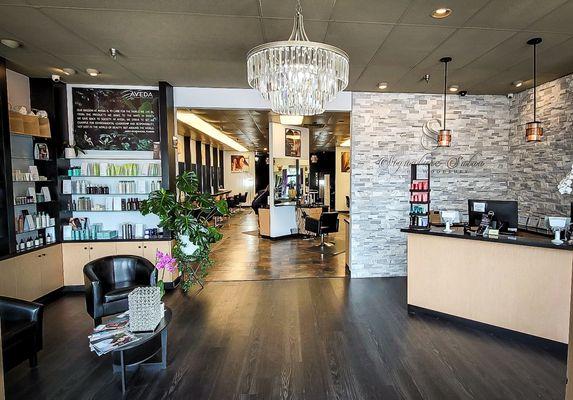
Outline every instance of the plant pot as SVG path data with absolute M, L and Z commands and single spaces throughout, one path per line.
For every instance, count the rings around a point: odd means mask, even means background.
M 190 241 L 189 235 L 180 235 L 179 238 L 181 244 L 181 248 L 184 254 L 191 256 L 198 248 L 194 243 Z
M 68 159 L 76 158 L 76 152 L 74 148 L 70 147 L 66 147 L 64 150 L 64 156 L 67 160 Z

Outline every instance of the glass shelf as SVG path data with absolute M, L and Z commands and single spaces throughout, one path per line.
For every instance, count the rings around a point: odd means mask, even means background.
M 25 234 L 35 232 L 42 230 L 51 228 L 55 228 L 55 225 L 50 225 L 52 226 L 49 226 L 41 228 L 37 228 L 20 232 L 16 232 L 16 236 L 17 235 Z
M 49 179 L 47 180 L 14 180 L 11 182 L 16 183 L 50 183 L 54 181 Z
M 56 201 L 54 200 L 51 201 L 37 202 L 18 204 L 14 204 L 14 207 L 19 207 L 35 205 L 46 204 L 56 203 Z

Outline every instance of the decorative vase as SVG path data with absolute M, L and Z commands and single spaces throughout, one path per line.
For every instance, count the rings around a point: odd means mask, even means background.
M 180 243 L 181 241 L 182 249 L 183 253 L 190 256 L 191 255 L 198 249 L 198 246 L 194 244 L 194 243 L 190 241 L 189 235 L 180 235 L 179 237 Z

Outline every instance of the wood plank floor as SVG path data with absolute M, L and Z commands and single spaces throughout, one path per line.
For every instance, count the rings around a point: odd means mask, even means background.
M 130 376 L 128 398 L 133 399 L 399 399 L 564 399 L 566 363 L 562 355 L 451 323 L 423 316 L 409 316 L 406 311 L 406 278 L 349 279 L 345 278 L 302 279 L 237 282 L 209 282 L 204 290 L 187 296 L 176 290 L 166 295 L 166 304 L 173 309 L 173 321 L 169 329 L 167 371 L 137 371 Z M 87 337 L 93 325 L 85 311 L 83 295 L 68 295 L 46 306 L 44 350 L 39 354 L 39 367 L 31 371 L 25 363 L 6 374 L 7 399 L 121 399 L 120 377 L 112 374 L 109 355 L 98 357 L 89 351 Z
M 316 277 L 345 277 L 345 253 L 329 256 L 308 250 L 318 243 L 318 240 L 306 240 L 299 238 L 293 238 L 274 240 L 264 238 L 257 236 L 257 216 L 249 209 L 245 209 L 230 218 L 222 229 L 223 239 L 216 246 L 213 251 L 214 267 L 210 270 L 207 280 L 214 281 L 253 280 Z M 329 240 L 336 243 L 337 247 L 344 248 L 345 240 L 344 224 L 341 220 L 339 232 L 330 235 Z

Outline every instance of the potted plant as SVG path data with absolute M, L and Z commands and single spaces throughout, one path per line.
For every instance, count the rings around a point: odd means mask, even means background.
M 86 154 L 85 151 L 76 144 L 72 144 L 65 141 L 63 144 L 64 146 L 64 157 L 68 159 L 76 158 L 80 153 L 82 154 Z
M 211 245 L 221 239 L 222 235 L 216 227 L 210 225 L 208 219 L 215 211 L 223 215 L 228 215 L 228 206 L 226 200 L 222 199 L 217 202 L 210 194 L 202 193 L 198 190 L 198 180 L 195 172 L 185 172 L 177 177 L 176 182 L 177 193 L 173 193 L 162 188 L 151 193 L 148 198 L 142 202 L 141 211 L 143 215 L 156 214 L 160 220 L 159 226 L 171 232 L 175 241 L 172 254 L 176 261 L 180 272 L 183 290 L 187 291 L 196 283 L 202 284 L 208 269 L 212 264 L 210 257 Z

